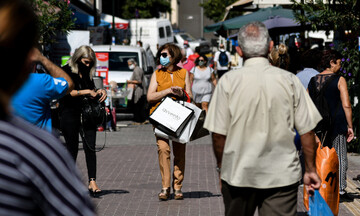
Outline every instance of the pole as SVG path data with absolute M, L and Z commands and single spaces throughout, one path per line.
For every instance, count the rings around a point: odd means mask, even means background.
M 112 16 L 113 14 L 112 19 L 112 45 L 115 45 L 116 40 L 115 39 L 115 32 L 116 34 L 115 27 L 115 0 L 112 0 Z
M 204 23 L 204 19 L 203 21 L 204 15 L 203 7 L 200 8 L 201 18 L 201 22 L 200 20 L 201 24 L 200 22 L 201 26 L 200 25 L 201 29 L 201 38 L 205 37 L 204 36 L 204 29 L 203 31 L 204 25 L 203 27 Z M 201 4 L 203 4 L 203 0 L 201 0 Z

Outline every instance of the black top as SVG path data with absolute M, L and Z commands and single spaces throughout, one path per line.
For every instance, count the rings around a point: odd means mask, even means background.
M 72 73 L 70 65 L 66 65 L 61 68 L 70 76 L 74 84 L 74 90 L 93 89 L 95 90 L 95 86 L 94 81 L 90 79 L 89 72 L 83 72 L 85 73 L 78 72 L 82 75 L 82 79 L 79 74 Z M 67 95 L 60 99 L 60 111 L 69 110 L 76 110 L 80 112 L 81 108 L 82 100 L 83 96 L 73 97 L 69 94 L 67 94 Z
M 337 76 L 332 80 L 331 80 L 326 89 L 324 93 L 325 99 L 328 104 L 333 121 L 334 120 L 333 124 L 333 128 L 331 132 L 333 138 L 339 134 L 347 134 L 347 123 L 345 113 L 343 109 L 341 100 L 340 96 L 340 92 L 338 88 L 338 83 L 341 76 L 334 74 L 317 74 L 316 76 L 312 77 L 309 83 L 308 89 L 310 94 L 315 91 L 313 90 L 311 83 L 316 81 L 316 93 L 318 93 L 325 83 L 327 79 L 331 76 Z

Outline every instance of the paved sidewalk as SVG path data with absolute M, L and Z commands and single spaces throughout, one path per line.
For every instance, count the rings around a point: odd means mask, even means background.
M 215 159 L 213 153 L 210 136 L 208 136 L 187 144 L 186 155 L 186 168 L 183 186 L 184 200 L 177 200 L 171 199 L 165 202 L 160 202 L 157 197 L 161 187 L 161 178 L 158 165 L 157 156 L 157 149 L 151 125 L 131 125 L 131 122 L 120 122 L 126 127 L 121 127 L 117 132 L 106 132 L 106 147 L 102 151 L 97 153 L 98 161 L 98 171 L 97 182 L 103 193 L 99 198 L 93 198 L 99 216 L 108 216 L 112 215 L 117 216 L 147 215 L 151 216 L 174 215 L 204 216 L 212 215 L 216 216 L 223 215 L 224 210 L 223 203 L 218 183 L 218 175 L 215 169 Z M 360 192 L 357 188 L 360 184 L 351 179 L 360 173 L 360 156 L 349 156 L 348 189 L 352 196 L 356 198 L 353 202 L 340 204 L 340 216 L 360 215 Z M 83 175 L 84 182 L 87 183 L 87 171 L 85 163 L 84 152 L 80 149 L 78 157 L 78 165 Z M 299 188 L 298 215 L 306 215 L 304 207 L 302 203 L 302 188 Z M 98 148 L 104 143 L 104 132 L 98 132 Z

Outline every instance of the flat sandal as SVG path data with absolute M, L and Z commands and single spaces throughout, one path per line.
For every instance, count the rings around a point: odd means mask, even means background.
M 169 199 L 170 193 L 170 188 L 162 188 L 160 193 L 158 195 L 160 201 L 165 201 Z
M 183 200 L 183 194 L 181 190 L 175 190 L 174 193 L 174 199 L 177 200 Z

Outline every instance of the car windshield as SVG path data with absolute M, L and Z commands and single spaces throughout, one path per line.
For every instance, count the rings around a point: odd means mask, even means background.
M 188 41 L 189 42 L 197 40 L 196 39 L 190 35 L 188 34 L 180 34 L 180 35 L 183 39 Z
M 137 62 L 139 62 L 139 57 L 137 52 L 109 52 L 109 71 L 126 71 L 130 72 L 133 71 L 129 69 L 127 61 L 132 58 Z

